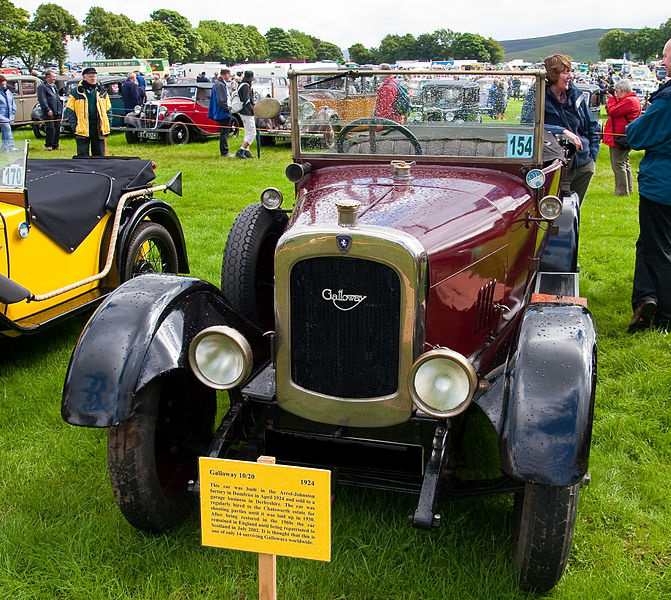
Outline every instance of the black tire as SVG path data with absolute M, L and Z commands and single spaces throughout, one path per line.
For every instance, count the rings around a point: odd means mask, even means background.
M 221 283 L 222 292 L 232 307 L 264 330 L 274 329 L 273 297 L 274 289 L 274 250 L 278 240 L 286 227 L 288 219 L 284 212 L 267 210 L 259 202 L 248 206 L 237 215 L 228 236 L 223 257 Z
M 579 489 L 580 485 L 560 487 L 532 484 L 526 484 L 524 491 L 516 495 L 513 516 L 514 564 L 520 580 L 520 586 L 526 591 L 545 592 L 553 588 L 562 576 L 566 566 L 572 542 L 576 516 Z
M 185 123 L 177 122 L 170 127 L 167 134 L 166 139 L 168 145 L 177 145 L 188 144 L 190 136 L 189 127 Z
M 36 138 L 40 139 L 45 137 L 44 125 L 40 122 L 33 122 L 31 126 L 34 134 Z
M 137 408 L 132 417 L 108 430 L 108 468 L 115 499 L 122 513 L 131 525 L 150 532 L 161 533 L 183 521 L 189 513 L 195 499 L 188 491 L 188 482 L 197 478 L 198 456 L 206 455 L 212 437 L 216 407 L 216 394 L 188 376 L 172 376 L 160 377 L 141 390 L 137 398 Z
M 234 115 L 231 119 L 231 126 L 228 138 L 238 138 L 240 131 L 243 127 L 242 121 L 238 115 Z
M 135 144 L 139 143 L 140 139 L 138 135 L 138 132 L 132 130 L 128 130 L 126 131 L 125 132 L 125 138 L 127 143 L 130 144 Z
M 122 260 L 121 282 L 126 281 L 133 277 L 147 273 L 169 273 L 176 274 L 178 270 L 178 260 L 176 247 L 174 241 L 167 230 L 160 224 L 149 221 L 142 221 L 137 226 L 129 240 L 126 253 Z

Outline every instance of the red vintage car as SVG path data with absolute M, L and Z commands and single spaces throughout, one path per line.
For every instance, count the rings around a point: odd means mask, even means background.
M 62 414 L 72 424 L 109 428 L 109 469 L 117 503 L 130 524 L 159 532 L 181 521 L 198 486 L 197 456 L 253 459 L 264 453 L 281 463 L 331 468 L 338 483 L 416 494 L 419 502 L 409 521 L 424 530 L 439 526 L 441 504 L 451 498 L 495 494 L 513 494 L 513 563 L 523 588 L 541 591 L 553 588 L 567 566 L 580 488 L 587 480 L 596 372 L 596 334 L 592 318 L 579 294 L 577 263 L 579 201 L 561 180 L 569 156 L 564 146 L 543 130 L 544 73 L 536 73 L 536 98 L 530 125 L 519 121 L 522 100 L 510 100 L 504 120 L 415 121 L 407 125 L 374 117 L 337 122 L 337 134 L 329 147 L 301 146 L 302 113 L 297 109 L 301 75 L 294 74 L 291 87 L 293 159 L 285 174 L 296 185 L 293 207 L 283 210 L 281 192 L 271 187 L 238 215 L 229 234 L 223 260 L 221 290 L 207 282 L 174 276 L 148 276 L 124 284 L 99 308 L 86 327 L 73 354 L 65 383 Z M 230 406 L 215 432 L 215 390 L 228 390 Z M 395 73 L 366 71 L 382 81 Z M 103 339 L 108 352 L 95 352 Z M 315 74 L 330 79 L 338 73 Z
M 170 145 L 185 144 L 197 136 L 206 136 L 219 135 L 219 124 L 207 117 L 212 83 L 203 83 L 190 79 L 179 79 L 175 83 L 163 85 L 160 99 L 148 101 L 142 106 L 136 107 L 135 111 L 126 115 L 124 122 L 127 143 L 136 143 L 148 140 L 161 140 Z M 238 115 L 234 113 L 230 135 L 236 137 L 242 124 Z

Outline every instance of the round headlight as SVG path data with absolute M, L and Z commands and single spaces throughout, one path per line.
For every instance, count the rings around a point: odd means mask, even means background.
M 142 110 L 142 106 L 140 105 L 135 105 L 133 109 L 133 113 L 137 116 L 139 116 Z
M 553 220 L 557 218 L 562 213 L 562 202 L 557 196 L 549 195 L 542 198 L 539 203 L 539 212 L 544 219 Z
M 443 348 L 439 348 L 426 353 L 419 357 L 414 363 L 409 375 L 409 382 L 410 392 L 414 402 L 420 409 L 430 415 L 438 417 L 451 417 L 463 412 L 471 402 L 477 383 L 477 376 L 473 367 L 469 361 L 459 353 Z
M 169 107 L 161 105 L 159 109 L 159 114 L 162 115 L 166 115 L 168 112 L 168 108 Z
M 283 196 L 280 190 L 274 187 L 270 187 L 263 191 L 261 195 L 261 202 L 264 207 L 270 210 L 278 209 L 282 205 L 283 201 Z
M 253 360 L 251 347 L 243 335 L 235 329 L 225 326 L 213 326 L 198 333 L 190 344 L 188 356 L 190 365 L 194 373 L 199 380 L 209 387 L 222 390 L 234 388 L 241 384 L 248 376 L 251 370 Z
M 299 114 L 302 120 L 307 119 L 313 116 L 315 112 L 315 106 L 312 102 L 306 101 L 301 106 L 299 110 Z

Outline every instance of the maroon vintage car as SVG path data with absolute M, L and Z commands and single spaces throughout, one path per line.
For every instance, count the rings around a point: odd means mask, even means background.
M 175 83 L 163 85 L 160 99 L 148 101 L 142 106 L 138 106 L 135 111 L 126 115 L 124 123 L 127 143 L 136 143 L 147 140 L 161 140 L 171 145 L 188 143 L 194 136 L 202 136 L 219 135 L 219 124 L 207 117 L 212 84 L 197 82 L 192 79 L 179 79 Z M 238 115 L 234 115 L 230 136 L 236 136 L 242 124 Z
M 417 508 L 409 521 L 426 530 L 440 525 L 440 504 L 448 498 L 513 493 L 513 562 L 524 589 L 549 590 L 566 568 L 576 517 L 578 492 L 587 479 L 596 371 L 596 336 L 593 321 L 578 290 L 577 255 L 579 202 L 561 181 L 567 158 L 563 145 L 543 131 L 544 76 L 536 72 L 536 100 L 530 125 L 519 122 L 520 101 L 510 100 L 505 120 L 414 121 L 408 126 L 372 116 L 339 123 L 331 147 L 301 146 L 300 75 L 293 75 L 291 106 L 294 162 L 285 171 L 297 191 L 292 210 L 283 210 L 281 192 L 271 187 L 236 217 L 224 252 L 221 289 L 197 279 L 147 276 L 119 287 L 90 320 L 74 352 L 65 384 L 62 416 L 72 424 L 109 428 L 109 471 L 119 508 L 134 526 L 160 532 L 185 518 L 190 492 L 198 493 L 197 455 L 254 460 L 263 453 L 283 464 L 328 467 L 339 483 L 418 494 Z M 215 390 L 228 390 L 231 405 L 215 432 Z M 360 72 L 383 83 L 394 72 Z M 103 339 L 108 352 L 95 352 Z

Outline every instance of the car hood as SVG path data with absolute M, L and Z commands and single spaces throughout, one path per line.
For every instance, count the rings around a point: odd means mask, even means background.
M 172 98 L 168 99 L 163 100 L 157 99 L 149 101 L 145 104 L 151 104 L 163 106 L 167 107 L 170 110 L 177 110 L 184 107 L 193 107 L 194 103 L 194 100 L 185 98 Z
M 427 252 L 430 262 L 432 256 L 446 251 L 454 255 L 463 255 L 464 260 L 456 263 L 468 264 L 473 258 L 473 249 L 488 247 L 497 240 L 503 240 L 507 230 L 514 226 L 513 221 L 519 218 L 520 206 L 529 203 L 530 192 L 519 177 L 483 168 L 421 166 L 412 168 L 412 178 L 407 181 L 394 180 L 387 165 L 362 168 L 336 167 L 322 168 L 312 176 L 298 202 L 289 226 L 316 226 L 337 223 L 337 200 L 360 201 L 359 226 L 383 226 L 407 232 L 419 240 Z M 440 280 L 450 273 L 432 270 L 431 280 Z

